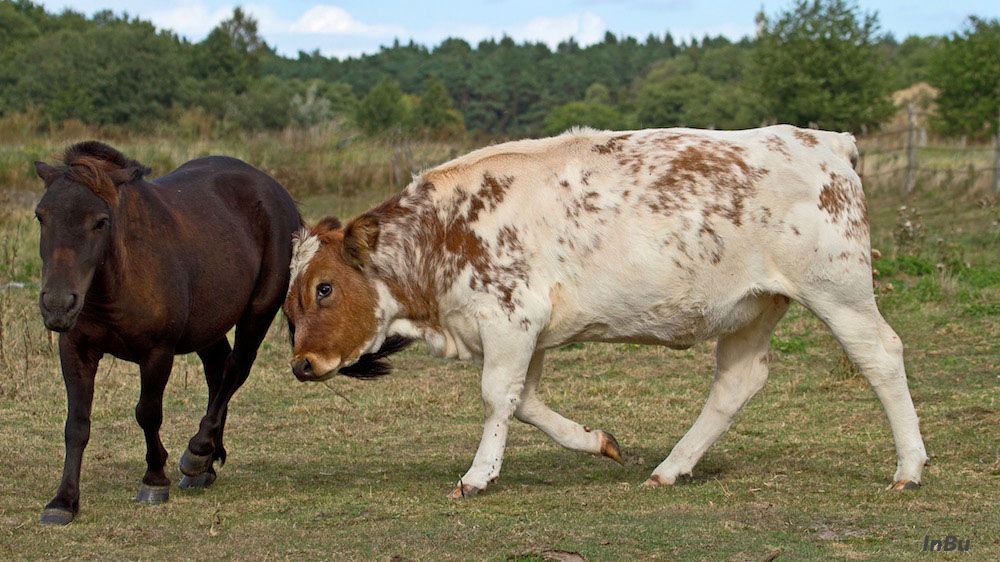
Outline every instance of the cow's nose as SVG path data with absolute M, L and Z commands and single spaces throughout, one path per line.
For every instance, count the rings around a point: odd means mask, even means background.
M 311 363 L 306 359 L 302 359 L 293 363 L 292 370 L 294 375 L 300 380 L 306 380 L 314 376 Z

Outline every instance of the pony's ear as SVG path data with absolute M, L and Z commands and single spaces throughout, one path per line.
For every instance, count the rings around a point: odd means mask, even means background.
M 150 172 L 150 169 L 143 166 L 133 166 L 125 168 L 120 168 L 112 170 L 108 174 L 115 186 L 129 183 L 137 179 Z
M 350 222 L 345 229 L 342 254 L 347 264 L 359 270 L 363 270 L 370 262 L 370 254 L 375 250 L 379 233 L 379 226 L 377 220 L 369 215 L 363 215 Z
M 59 172 L 59 169 L 41 161 L 35 161 L 34 164 L 36 172 L 40 178 L 44 181 L 46 185 L 51 183 Z

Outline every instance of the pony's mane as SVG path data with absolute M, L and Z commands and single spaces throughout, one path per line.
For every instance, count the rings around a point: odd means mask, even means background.
M 111 203 L 118 197 L 114 182 L 108 174 L 115 170 L 133 168 L 136 172 L 133 179 L 137 179 L 151 172 L 150 168 L 133 159 L 127 157 L 111 146 L 95 141 L 87 141 L 72 145 L 66 149 L 63 159 L 67 176 L 72 180 L 82 183 L 103 199 Z

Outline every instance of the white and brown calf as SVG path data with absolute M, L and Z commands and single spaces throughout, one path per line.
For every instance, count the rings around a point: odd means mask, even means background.
M 901 341 L 879 313 L 873 295 L 867 210 L 861 183 L 851 164 L 858 156 L 852 135 L 777 126 L 747 131 L 651 130 L 628 132 L 572 131 L 554 138 L 511 142 L 478 150 L 419 175 L 402 193 L 341 226 L 330 218 L 297 237 L 292 283 L 284 309 L 294 331 L 293 371 L 302 380 L 323 380 L 381 348 L 390 336 L 422 337 L 436 355 L 481 361 L 485 427 L 473 464 L 452 495 L 471 496 L 499 476 L 511 416 L 538 427 L 566 448 L 620 458 L 614 437 L 562 417 L 541 401 L 538 388 L 545 351 L 574 341 L 645 342 L 681 349 L 709 338 L 717 338 L 717 371 L 707 403 L 695 423 L 645 484 L 670 485 L 691 469 L 766 380 L 769 343 L 775 326 L 794 299 L 821 317 L 874 389 L 888 414 L 899 459 L 891 489 L 919 485 L 926 456 L 905 375 Z

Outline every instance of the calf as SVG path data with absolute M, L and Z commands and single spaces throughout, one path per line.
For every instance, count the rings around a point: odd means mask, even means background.
M 611 434 L 566 419 L 542 402 L 538 388 L 545 351 L 573 342 L 590 341 L 649 343 L 682 349 L 709 338 L 717 339 L 717 369 L 707 403 L 692 427 L 645 483 L 668 486 L 691 469 L 767 379 L 770 335 L 793 299 L 811 310 L 825 322 L 875 391 L 889 416 L 899 462 L 890 489 L 917 487 L 926 456 L 905 376 L 901 341 L 879 313 L 873 296 L 867 207 L 860 180 L 853 168 L 857 153 L 852 135 L 778 126 L 746 131 L 648 130 L 629 132 L 571 131 L 555 138 L 510 142 L 478 150 L 419 175 L 401 193 L 342 226 L 333 217 L 296 236 L 291 285 L 284 307 L 294 334 L 293 372 L 301 380 L 325 380 L 402 336 L 425 339 L 434 354 L 481 362 L 485 429 L 472 465 L 451 495 L 472 496 L 499 476 L 511 415 L 540 429 L 564 447 L 620 459 L 619 446 Z

